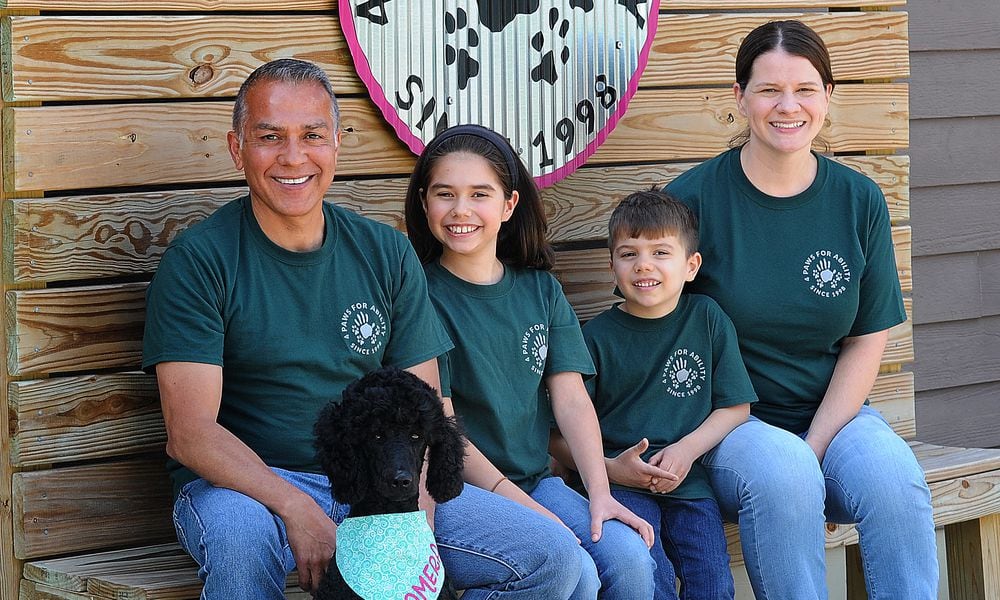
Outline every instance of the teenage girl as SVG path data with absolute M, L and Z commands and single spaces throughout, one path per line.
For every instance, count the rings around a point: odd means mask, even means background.
M 409 238 L 425 267 L 430 297 L 456 348 L 439 358 L 443 397 L 462 418 L 471 444 L 465 461 L 466 481 L 508 498 L 565 525 L 580 541 L 585 574 L 574 598 L 595 598 L 599 586 L 603 598 L 633 600 L 652 597 L 654 564 L 648 550 L 653 528 L 617 502 L 610 494 L 597 418 L 582 379 L 595 373 L 578 321 L 555 278 L 549 273 L 554 255 L 545 238 L 547 225 L 536 185 L 505 138 L 480 126 L 464 125 L 445 130 L 429 143 L 418 160 L 407 191 L 405 210 Z M 568 443 L 591 501 L 571 490 L 548 470 L 548 440 L 553 418 Z M 525 544 L 544 544 L 545 540 L 531 539 Z

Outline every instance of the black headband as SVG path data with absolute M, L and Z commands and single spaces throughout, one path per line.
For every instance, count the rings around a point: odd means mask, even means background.
M 507 169 L 510 174 L 512 188 L 516 189 L 518 185 L 518 168 L 519 160 L 513 152 L 510 144 L 504 137 L 490 129 L 479 125 L 471 124 L 464 124 L 448 128 L 439 134 L 427 144 L 424 151 L 428 155 L 439 147 L 445 141 L 456 136 L 465 135 L 473 136 L 485 140 L 495 146 L 503 157 L 507 165 Z

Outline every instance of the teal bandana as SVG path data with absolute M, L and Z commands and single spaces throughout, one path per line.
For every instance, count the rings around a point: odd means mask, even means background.
M 365 600 L 436 600 L 445 575 L 435 540 L 424 511 L 415 512 L 387 514 L 345 519 L 337 529 L 336 563 L 349 587 Z

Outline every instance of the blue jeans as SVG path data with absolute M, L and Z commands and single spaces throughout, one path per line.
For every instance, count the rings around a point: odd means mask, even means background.
M 896 435 L 877 411 L 867 406 L 834 437 L 821 465 L 802 438 L 753 418 L 738 427 L 702 458 L 725 519 L 739 523 L 743 555 L 757 600 L 826 600 L 824 522 L 856 523 L 870 600 L 931 600 L 937 597 L 938 569 L 930 495 L 920 466 L 905 441 Z
M 655 544 L 650 551 L 656 563 L 654 600 L 733 600 L 735 593 L 722 518 L 717 503 L 711 498 L 689 499 L 660 496 L 616 488 L 612 493 L 624 505 L 654 526 Z M 679 577 L 681 583 L 678 595 L 676 581 Z
M 466 590 L 462 600 L 507 600 L 595 598 L 596 588 L 589 596 L 573 595 L 581 585 L 583 563 L 578 543 L 561 525 L 501 497 L 467 485 L 460 496 L 436 508 L 435 531 L 443 563 L 456 588 Z M 202 599 L 284 599 L 285 577 L 295 566 L 282 521 L 261 504 L 238 492 L 216 487 L 201 479 L 184 486 L 174 505 L 174 522 L 180 543 L 199 565 L 199 576 L 204 583 Z M 273 469 L 276 473 L 312 497 L 338 523 L 349 514 L 349 507 L 333 502 L 326 476 Z
M 583 560 L 586 565 L 584 577 L 590 577 L 592 583 L 589 590 L 581 598 L 596 598 L 599 587 L 603 600 L 647 600 L 653 597 L 653 573 L 656 565 L 640 535 L 632 528 L 616 520 L 605 521 L 600 541 L 594 543 L 591 538 L 591 521 L 589 503 L 585 498 L 565 485 L 560 477 L 548 477 L 540 481 L 530 495 L 535 500 L 558 516 L 579 538 Z

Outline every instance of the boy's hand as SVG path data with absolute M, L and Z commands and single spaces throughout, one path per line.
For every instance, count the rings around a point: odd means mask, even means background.
M 644 438 L 612 459 L 605 459 L 609 480 L 614 483 L 632 488 L 647 489 L 654 491 L 655 487 L 666 481 L 677 481 L 679 476 L 666 469 L 652 465 L 642 460 L 641 456 L 649 447 L 648 439 Z
M 684 480 L 689 472 L 694 461 L 697 457 L 690 456 L 679 444 L 672 444 L 659 451 L 650 458 L 650 464 L 676 475 L 676 480 L 662 480 L 648 489 L 660 493 L 669 493 L 678 487 Z
M 599 541 L 602 535 L 603 523 L 608 520 L 615 519 L 635 529 L 641 536 L 649 549 L 653 543 L 653 530 L 651 525 L 624 506 L 609 494 L 600 497 L 592 496 L 590 500 L 591 530 L 591 537 L 594 542 Z

